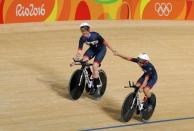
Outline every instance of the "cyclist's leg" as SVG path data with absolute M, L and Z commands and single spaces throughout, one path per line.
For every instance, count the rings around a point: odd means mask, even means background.
M 136 86 L 139 87 L 143 84 L 145 77 L 145 72 L 138 80 L 136 83 Z M 146 94 L 143 99 L 144 102 L 148 101 L 147 100 Z M 144 94 L 145 94 L 145 93 L 144 92 Z
M 92 50 L 94 49 L 88 48 L 86 52 L 85 52 L 83 57 L 83 61 L 87 61 L 93 58 L 95 54 L 96 53 Z M 92 74 L 90 67 L 88 68 L 87 69 L 89 76 L 90 78 Z
M 151 99 L 151 95 L 150 91 L 151 87 L 148 86 L 144 87 L 143 92 L 144 90 L 145 97 L 143 97 L 147 99 L 145 100 L 146 104 L 143 106 L 146 108 L 148 108 L 148 110 L 152 110 L 152 107 L 153 103 Z
M 83 57 L 83 61 L 87 61 L 93 58 L 95 54 L 95 52 L 90 48 L 88 48 L 86 52 L 85 52 Z
M 100 87 L 98 88 L 98 84 L 99 85 L 100 85 L 99 74 L 99 68 L 102 61 L 103 60 L 106 53 L 106 47 L 102 47 L 100 51 L 96 53 L 96 54 L 93 65 L 93 74 L 94 82 L 94 86 L 97 90 L 97 95 L 100 95 L 100 89 L 99 88 L 102 88 Z
M 87 61 L 91 59 L 95 56 L 95 52 L 92 48 L 88 48 L 88 49 L 85 53 L 83 59 L 83 61 Z M 90 95 L 93 95 L 95 91 L 95 89 L 93 88 L 91 88 L 90 93 Z M 89 74 L 92 74 L 91 70 L 89 69 L 87 70 Z
M 143 83 L 145 78 L 145 74 L 144 74 L 137 80 L 136 85 L 138 87 L 140 87 Z
M 148 86 L 144 87 L 143 91 L 146 97 L 149 98 L 151 97 L 150 88 L 151 87 Z
M 148 103 L 152 105 L 152 100 L 150 99 L 151 95 L 150 89 L 151 90 L 155 84 L 157 80 L 158 79 L 152 78 L 149 80 L 148 79 L 148 83 L 146 87 L 145 86 L 143 90 L 146 97 L 147 97 Z
M 155 84 L 157 80 L 158 79 L 152 78 L 148 80 L 146 87 L 144 87 L 144 93 L 149 99 L 151 96 L 151 95 L 150 91 L 153 87 Z
M 100 85 L 99 74 L 99 63 L 98 62 L 94 62 L 93 65 L 93 79 L 94 89 L 95 89 L 93 93 L 97 92 L 95 93 L 97 94 L 98 93 L 99 96 L 100 94 L 99 95 L 99 90 L 98 86 Z
M 99 67 L 104 58 L 104 57 L 106 53 L 106 47 L 102 47 L 100 50 L 101 51 L 96 52 L 94 61 L 93 66 L 93 73 L 94 71 L 93 76 L 95 78 L 99 78 Z

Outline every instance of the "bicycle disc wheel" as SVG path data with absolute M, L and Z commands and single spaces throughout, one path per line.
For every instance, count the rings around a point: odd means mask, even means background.
M 85 78 L 83 74 L 81 73 L 84 72 L 80 69 L 78 69 L 75 71 L 74 72 L 71 77 L 69 85 L 69 93 L 72 99 L 75 100 L 79 99 L 83 92 L 85 84 Z M 80 86 L 79 84 L 80 82 Z
M 106 74 L 103 70 L 99 70 L 99 75 L 102 83 L 102 87 L 100 91 L 100 96 L 101 98 L 104 94 L 106 90 L 107 82 L 107 78 Z
M 134 100 L 135 96 L 135 93 L 130 93 L 125 99 L 123 105 L 122 104 L 121 116 L 121 120 L 125 122 L 128 122 L 132 117 L 134 113 L 137 106 L 137 103 L 135 99 L 135 102 Z M 134 101 L 134 103 L 132 102 Z
M 148 110 L 148 108 L 143 109 L 142 112 L 142 117 L 141 115 L 143 121 L 144 120 L 149 120 L 153 114 L 154 110 L 155 110 L 156 102 L 156 97 L 154 93 L 153 92 L 150 98 L 152 102 L 152 109 L 150 110 Z M 149 106 L 149 103 L 148 104 Z

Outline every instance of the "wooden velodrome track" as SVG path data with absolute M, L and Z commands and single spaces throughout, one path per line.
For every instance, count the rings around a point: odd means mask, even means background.
M 68 82 L 72 73 L 77 67 L 70 68 L 69 64 L 76 51 L 80 35 L 79 28 L 80 21 L 76 22 L 40 23 L 22 24 L 0 25 L 0 131 L 58 131 L 85 130 L 89 129 L 100 130 L 125 130 L 142 131 L 146 130 L 153 131 L 190 131 L 194 130 L 194 37 L 194 22 L 188 21 L 93 21 L 89 22 L 94 30 L 101 33 L 110 44 L 119 51 L 130 56 L 136 56 L 141 52 L 147 52 L 150 56 L 158 72 L 159 78 L 158 82 L 152 91 L 157 95 L 157 106 L 154 114 L 150 122 L 152 123 L 142 124 L 136 118 L 127 123 L 120 122 L 120 110 L 124 99 L 128 93 L 133 90 L 123 88 L 128 82 L 128 80 L 136 81 L 142 72 L 138 66 L 132 63 L 125 61 L 114 56 L 109 50 L 103 62 L 102 67 L 106 72 L 108 77 L 108 84 L 105 96 L 99 101 L 95 101 L 83 95 L 78 101 L 73 101 L 69 99 L 68 92 Z

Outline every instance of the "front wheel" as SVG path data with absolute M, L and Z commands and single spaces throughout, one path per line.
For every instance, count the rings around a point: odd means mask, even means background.
M 72 99 L 75 100 L 79 99 L 83 92 L 85 84 L 85 78 L 83 72 L 83 70 L 79 69 L 78 69 L 75 71 L 74 72 L 71 77 L 69 85 L 69 93 Z
M 121 115 L 121 120 L 125 122 L 128 122 L 132 117 L 134 113 L 137 106 L 137 102 L 135 98 L 136 93 L 135 95 L 135 93 L 130 93 L 125 99 L 123 105 L 122 104 Z

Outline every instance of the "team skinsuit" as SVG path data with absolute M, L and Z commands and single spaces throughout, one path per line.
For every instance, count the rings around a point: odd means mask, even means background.
M 142 66 L 141 67 L 144 72 L 144 74 L 139 78 L 137 82 L 141 84 L 143 83 L 146 75 L 150 76 L 149 77 L 149 79 L 146 86 L 147 86 L 151 89 L 157 81 L 158 78 L 157 73 L 154 66 L 149 62 L 147 62 Z M 131 61 L 137 63 L 138 63 L 138 59 L 136 58 L 132 58 Z
M 80 38 L 79 43 L 79 50 L 82 50 L 83 48 L 84 43 L 88 45 L 89 45 L 89 47 L 85 53 L 84 55 L 86 58 L 87 56 L 89 60 L 90 59 L 94 58 L 94 62 L 99 64 L 100 65 L 106 53 L 106 45 L 102 42 L 104 42 L 104 39 L 99 33 L 95 32 L 90 32 L 89 37 L 86 37 L 82 35 Z M 100 82 L 99 78 L 94 78 L 93 81 L 94 87 L 91 92 L 91 94 L 95 94 L 94 93 L 97 88 L 97 87 L 100 83 Z

